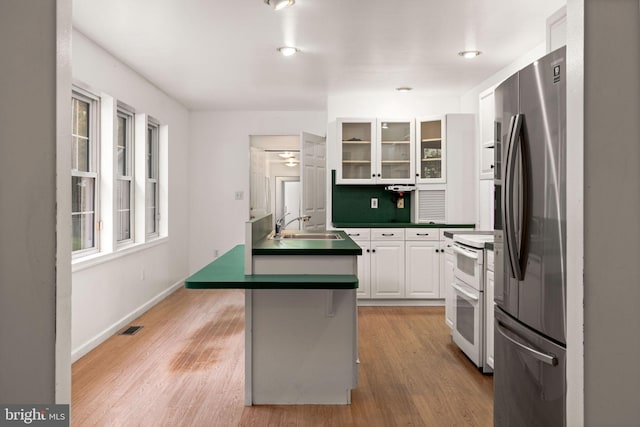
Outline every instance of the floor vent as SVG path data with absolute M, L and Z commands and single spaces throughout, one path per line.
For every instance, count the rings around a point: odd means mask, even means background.
M 143 328 L 143 326 L 130 326 L 119 335 L 132 335 L 136 334 L 139 330 Z

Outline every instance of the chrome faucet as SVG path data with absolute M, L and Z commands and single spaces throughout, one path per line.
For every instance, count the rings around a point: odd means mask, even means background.
M 306 222 L 310 220 L 311 216 L 307 215 L 300 216 L 293 219 L 285 223 L 284 221 L 286 216 L 290 213 L 286 213 L 276 220 L 275 227 L 275 233 L 274 237 L 281 237 L 281 233 L 285 230 L 285 228 L 293 222 L 302 220 L 300 221 Z

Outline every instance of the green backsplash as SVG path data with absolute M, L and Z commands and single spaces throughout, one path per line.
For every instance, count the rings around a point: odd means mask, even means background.
M 332 169 L 332 222 L 337 223 L 361 223 L 365 222 L 376 223 L 392 223 L 396 222 L 407 223 L 411 221 L 411 200 L 410 193 L 405 193 L 404 202 L 404 208 L 400 209 L 396 207 L 397 194 L 386 190 L 384 185 L 336 185 L 336 171 Z M 378 198 L 378 209 L 371 209 L 371 198 Z

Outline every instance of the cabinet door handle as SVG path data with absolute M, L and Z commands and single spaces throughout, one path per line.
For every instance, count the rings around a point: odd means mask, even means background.
M 367 249 L 366 252 L 369 253 L 370 251 L 371 250 Z
M 377 175 L 373 174 L 372 173 L 372 177 L 375 177 Z
M 352 236 L 360 236 L 360 233 L 350 233 L 347 235 Z
M 416 177 L 419 177 L 420 176 L 419 173 L 416 173 Z
M 427 233 L 416 233 L 417 236 L 428 236 L 431 234 Z
M 493 169 L 494 167 L 493 163 L 491 166 L 490 164 L 490 168 Z
M 393 236 L 396 234 L 394 233 L 382 233 L 382 236 Z
M 379 177 L 381 177 L 381 174 L 379 173 L 376 175 Z

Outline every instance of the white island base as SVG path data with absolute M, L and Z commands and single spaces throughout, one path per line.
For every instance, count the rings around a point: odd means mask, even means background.
M 346 404 L 351 403 L 351 391 L 357 385 L 357 313 L 355 289 L 246 289 L 245 321 L 245 405 L 262 404 Z

